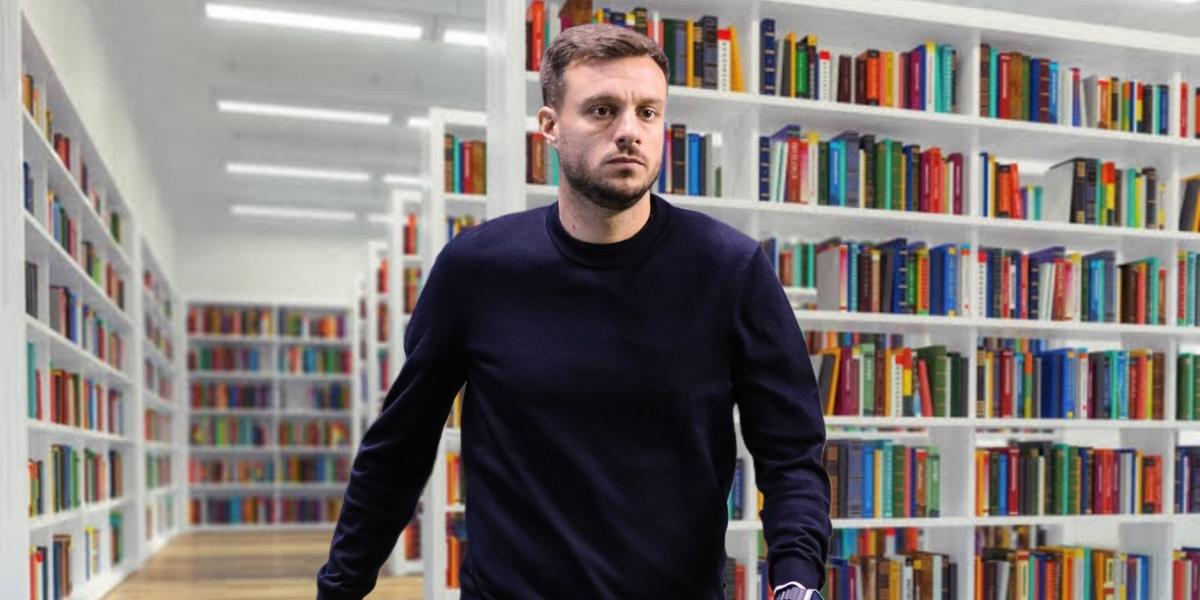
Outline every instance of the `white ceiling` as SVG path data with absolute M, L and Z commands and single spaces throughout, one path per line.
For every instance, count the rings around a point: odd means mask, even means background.
M 234 203 L 277 204 L 379 211 L 389 195 L 378 179 L 384 173 L 415 173 L 420 170 L 423 132 L 406 127 L 408 116 L 422 115 L 433 105 L 475 109 L 484 108 L 483 50 L 436 42 L 445 26 L 484 29 L 484 0 L 287 0 L 273 3 L 291 9 L 422 24 L 424 31 L 422 41 L 394 41 L 206 20 L 202 0 L 119 0 L 95 12 L 130 99 L 137 127 L 142 132 L 176 229 L 194 232 L 232 225 L 228 207 Z M 376 111 L 392 114 L 393 124 L 386 126 L 323 123 L 216 112 L 217 98 Z M 232 175 L 223 172 L 227 160 L 369 171 L 376 175 L 372 184 L 328 183 Z
M 425 29 L 423 41 L 402 42 L 208 21 L 203 16 L 203 0 L 122 0 L 105 2 L 105 9 L 95 11 L 113 59 L 126 67 L 118 72 L 130 97 L 139 130 L 146 133 L 146 144 L 177 228 L 193 232 L 232 225 L 228 205 L 239 202 L 381 210 L 388 195 L 383 184 L 315 183 L 229 175 L 222 170 L 226 161 L 247 161 L 372 171 L 376 176 L 391 172 L 414 173 L 420 169 L 422 132 L 407 128 L 406 119 L 434 105 L 473 109 L 484 108 L 484 51 L 434 42 L 447 25 L 484 29 L 484 0 L 255 0 L 288 8 L 418 23 Z M 935 0 L 945 2 L 1188 35 L 1200 32 L 1200 5 L 1183 5 L 1163 0 Z M 393 125 L 383 127 L 306 123 L 293 120 L 217 114 L 214 103 L 217 97 L 382 111 L 393 115 Z

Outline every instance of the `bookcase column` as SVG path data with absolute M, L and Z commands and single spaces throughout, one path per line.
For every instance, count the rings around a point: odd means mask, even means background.
M 489 199 L 487 213 L 489 219 L 505 214 L 521 211 L 526 207 L 524 187 L 525 161 L 524 143 L 525 85 L 524 62 L 525 58 L 518 41 L 524 39 L 525 0 L 492 0 L 487 3 L 487 75 L 486 88 L 487 110 L 487 186 Z M 442 222 L 433 222 L 432 226 L 441 226 Z
M 22 282 L 24 234 L 21 204 L 11 200 L 20 197 L 21 179 L 18 173 L 22 161 L 20 109 L 18 87 L 21 58 L 19 0 L 0 0 L 0 197 L 7 199 L 0 206 L 0 360 L 0 411 L 0 453 L 11 461 L 0 473 L 0 531 L 4 531 L 7 542 L 0 545 L 0 590 L 28 590 L 28 478 L 21 458 L 29 455 L 24 398 L 25 349 L 25 326 L 22 318 L 24 299 Z

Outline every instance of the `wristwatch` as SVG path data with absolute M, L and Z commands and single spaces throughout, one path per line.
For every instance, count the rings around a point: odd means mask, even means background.
M 805 588 L 797 585 L 793 585 L 786 588 L 778 590 L 775 596 L 775 600 L 824 600 L 822 596 L 818 590 Z

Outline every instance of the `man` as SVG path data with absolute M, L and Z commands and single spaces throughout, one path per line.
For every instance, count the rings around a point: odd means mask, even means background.
M 803 598 L 821 586 L 830 530 L 828 481 L 820 460 L 825 433 L 815 380 L 802 334 L 772 267 L 754 240 L 702 214 L 677 208 L 649 192 L 660 171 L 667 92 L 667 60 L 655 43 L 635 32 L 605 24 L 566 29 L 547 49 L 541 77 L 544 104 L 538 115 L 541 131 L 560 154 L 561 182 L 557 204 L 502 217 L 463 232 L 444 248 L 430 273 L 405 336 L 406 361 L 357 456 L 327 564 L 318 573 L 319 599 L 361 598 L 370 591 L 432 468 L 441 431 L 457 388 L 467 382 L 462 414 L 463 463 L 468 493 L 467 552 L 460 574 L 463 599 L 722 599 L 727 504 L 735 463 L 734 405 L 765 497 L 762 518 L 769 547 L 769 572 L 778 597 Z

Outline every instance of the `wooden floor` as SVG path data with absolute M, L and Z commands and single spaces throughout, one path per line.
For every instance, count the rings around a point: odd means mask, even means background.
M 252 533 L 191 533 L 178 536 L 109 594 L 104 600 L 253 600 L 311 599 L 315 597 L 315 572 L 326 561 L 331 534 L 327 532 L 256 532 Z M 418 600 L 422 598 L 422 581 L 420 577 L 381 577 L 369 600 Z

